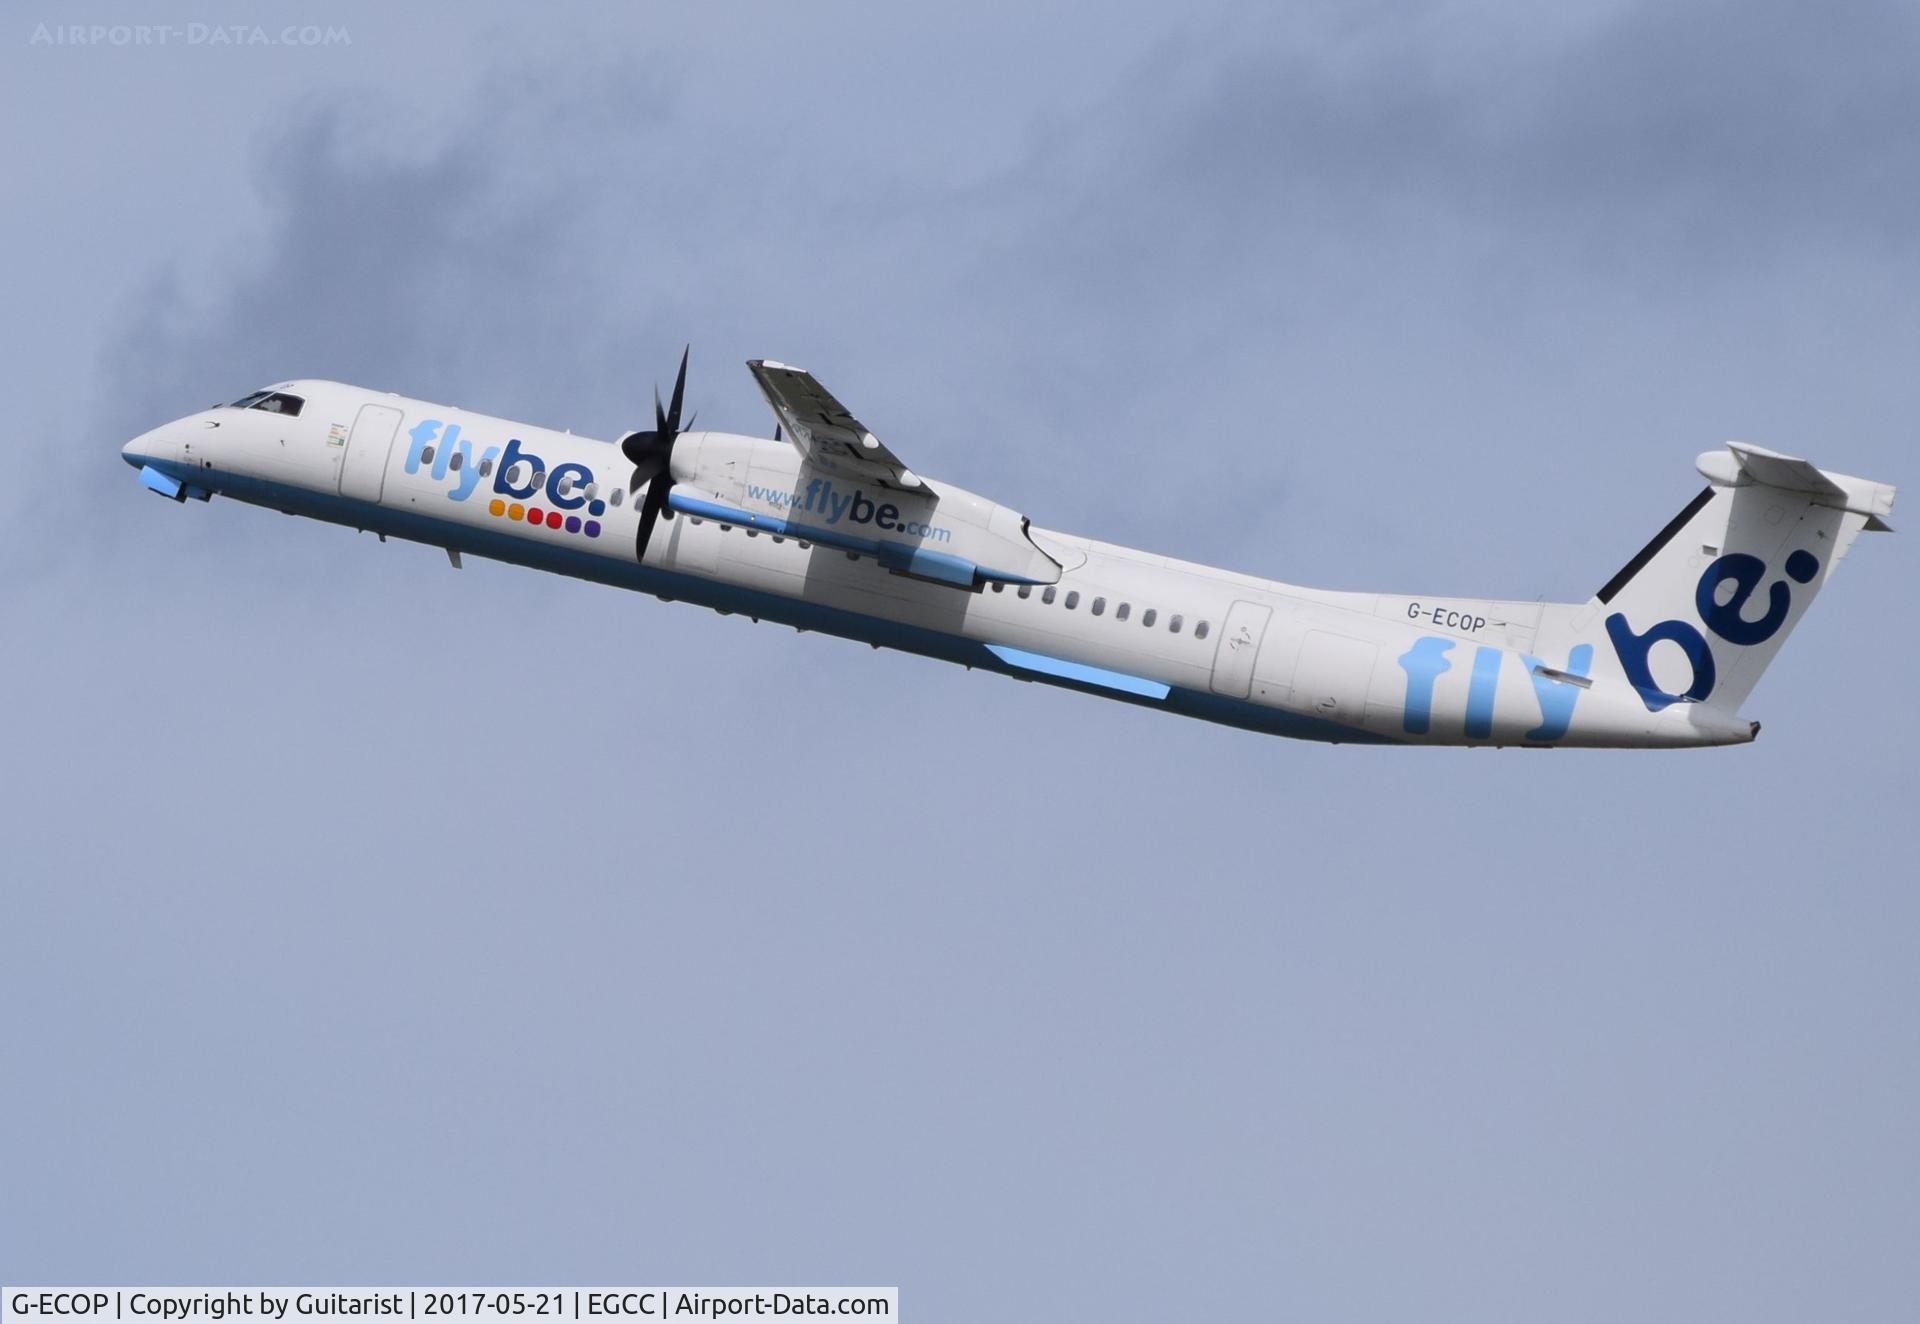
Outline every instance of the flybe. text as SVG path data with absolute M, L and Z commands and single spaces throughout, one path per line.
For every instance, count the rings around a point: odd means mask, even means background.
M 544 460 L 517 439 L 509 439 L 504 448 L 478 443 L 462 436 L 461 424 L 426 418 L 408 430 L 409 446 L 404 467 L 407 474 L 417 474 L 426 465 L 434 482 L 453 484 L 447 495 L 453 501 L 469 500 L 485 476 L 492 475 L 491 492 L 500 497 L 521 502 L 538 496 L 551 508 L 565 512 L 584 510 L 593 517 L 605 513 L 605 502 L 592 493 L 596 477 L 589 465 L 566 461 L 547 469 Z

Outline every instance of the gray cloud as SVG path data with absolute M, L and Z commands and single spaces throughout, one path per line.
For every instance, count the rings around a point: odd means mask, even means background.
M 606 307 L 594 282 L 595 259 L 580 252 L 578 192 L 586 182 L 584 163 L 548 152 L 551 141 L 618 126 L 639 138 L 659 132 L 668 115 L 666 98 L 611 69 L 591 74 L 595 96 L 483 100 L 448 135 L 423 147 L 391 145 L 379 133 L 379 118 L 355 103 L 311 103 L 261 139 L 250 180 L 265 198 L 269 229 L 261 255 L 237 262 L 224 288 L 187 297 L 178 274 L 163 275 L 141 296 L 108 360 L 120 390 L 113 421 L 123 428 L 199 405 L 207 390 L 182 383 L 182 366 L 225 391 L 292 375 L 326 376 L 430 394 L 471 390 L 482 380 L 509 403 L 601 389 L 595 369 L 612 361 L 620 347 L 607 343 L 620 311 Z
M 1396 11 L 1353 21 L 1340 56 L 1275 40 L 1239 44 L 1223 53 L 1179 42 L 1127 81 L 1098 118 L 1097 156 L 1082 158 L 1083 136 L 1062 132 L 1034 171 L 1064 169 L 1086 186 L 1072 235 L 1114 235 L 1089 251 L 1106 256 L 1128 239 L 1137 255 L 1191 252 L 1195 231 L 1213 241 L 1257 242 L 1262 232 L 1295 241 L 1371 244 L 1409 227 L 1459 225 L 1500 239 L 1484 262 L 1556 260 L 1607 278 L 1659 283 L 1683 266 L 1725 278 L 1750 273 L 1753 262 L 1846 244 L 1911 256 L 1920 149 L 1907 129 L 1920 109 L 1910 65 L 1920 20 L 1908 6 L 1853 0 L 1815 12 L 1793 4 L 1631 5 L 1580 37 L 1552 42 L 1468 43 L 1469 59 Z

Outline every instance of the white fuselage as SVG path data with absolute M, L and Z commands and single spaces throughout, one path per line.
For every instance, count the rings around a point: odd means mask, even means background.
M 787 442 L 714 432 L 685 433 L 673 453 L 677 515 L 658 524 L 643 563 L 634 558 L 639 500 L 626 492 L 632 467 L 613 444 L 338 383 L 301 380 L 276 387 L 305 401 L 297 417 L 224 406 L 180 419 L 128 443 L 124 456 L 163 490 L 179 496 L 216 494 L 379 533 L 598 581 L 1270 733 L 1334 741 L 1506 745 L 1695 745 L 1745 742 L 1751 727 L 1687 704 L 1651 712 L 1590 644 L 1582 606 L 1310 590 L 1033 527 L 977 496 L 930 479 L 931 513 L 907 520 L 882 492 L 810 467 Z M 962 586 L 913 572 L 913 554 L 953 563 L 959 546 L 974 547 L 982 581 Z

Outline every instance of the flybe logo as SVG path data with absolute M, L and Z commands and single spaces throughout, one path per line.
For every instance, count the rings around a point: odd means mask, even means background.
M 504 447 L 483 446 L 475 457 L 476 443 L 462 436 L 460 424 L 426 418 L 410 429 L 405 471 L 415 475 L 426 467 L 433 481 L 453 484 L 447 495 L 453 501 L 467 501 L 490 473 L 493 497 L 487 508 L 491 516 L 598 538 L 607 503 L 589 493 L 595 481 L 593 471 L 582 463 L 566 462 L 547 469 L 541 457 L 513 438 Z
M 1622 612 L 1608 616 L 1605 626 L 1628 679 L 1650 711 L 1657 712 L 1674 703 L 1705 701 L 1717 683 L 1716 664 L 1707 638 L 1691 623 L 1675 619 L 1659 621 L 1643 633 L 1634 633 Z M 1744 611 L 1769 572 L 1764 560 L 1742 552 L 1720 556 L 1707 567 L 1696 584 L 1695 605 L 1699 620 L 1720 639 L 1740 647 L 1752 647 L 1773 638 L 1784 626 L 1792 605 L 1792 590 L 1786 582 L 1776 579 L 1768 586 L 1766 611 L 1757 619 L 1749 620 Z M 1653 678 L 1648 658 L 1655 643 L 1677 643 L 1691 666 L 1691 684 L 1677 695 L 1661 689 Z M 1809 584 L 1820 571 L 1820 559 L 1802 548 L 1789 554 L 1784 567 L 1786 576 L 1800 585 Z M 1722 602 L 1721 588 L 1731 582 L 1732 590 Z

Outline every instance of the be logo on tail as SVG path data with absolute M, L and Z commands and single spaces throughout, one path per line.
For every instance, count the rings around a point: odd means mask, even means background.
M 1675 619 L 1661 620 L 1643 633 L 1634 633 L 1622 612 L 1606 617 L 1606 629 L 1628 679 L 1650 711 L 1657 712 L 1676 702 L 1702 702 L 1710 696 L 1718 679 L 1713 654 L 1707 638 L 1691 623 Z M 1744 610 L 1768 575 L 1767 563 L 1748 553 L 1731 553 L 1714 560 L 1701 575 L 1695 591 L 1695 605 L 1700 621 L 1719 638 L 1738 647 L 1752 647 L 1773 638 L 1783 627 L 1790 612 L 1792 589 L 1784 580 L 1775 580 L 1768 586 L 1766 611 L 1758 619 L 1748 620 Z M 1679 695 L 1662 690 L 1652 677 L 1649 656 L 1655 643 L 1670 642 L 1680 646 L 1692 669 L 1692 683 Z M 1785 562 L 1785 576 L 1802 585 L 1811 582 L 1821 567 L 1818 558 L 1804 549 L 1792 552 Z M 1718 601 L 1721 585 L 1731 582 L 1734 590 L 1725 602 Z

